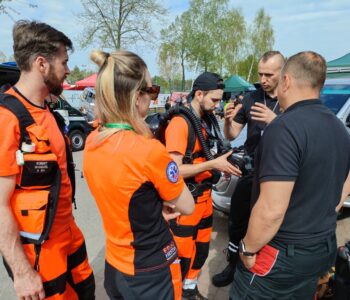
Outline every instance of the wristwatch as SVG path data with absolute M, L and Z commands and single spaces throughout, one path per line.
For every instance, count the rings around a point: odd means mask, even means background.
M 239 243 L 238 250 L 239 248 L 239 253 L 243 255 L 244 256 L 253 256 L 257 254 L 257 253 L 250 252 L 246 251 L 245 242 L 244 244 L 243 238 Z

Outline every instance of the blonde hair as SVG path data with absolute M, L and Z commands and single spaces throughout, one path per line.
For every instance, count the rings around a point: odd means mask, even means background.
M 152 134 L 147 124 L 139 115 L 136 104 L 137 95 L 137 91 L 147 86 L 146 78 L 147 70 L 147 66 L 143 60 L 137 55 L 128 51 L 118 51 L 110 53 L 96 50 L 90 54 L 90 59 L 100 67 L 97 77 L 96 84 L 96 97 L 97 114 L 100 124 L 100 129 L 99 139 L 104 139 L 122 129 L 110 128 L 104 127 L 106 123 L 121 123 L 130 124 L 136 133 L 150 138 Z

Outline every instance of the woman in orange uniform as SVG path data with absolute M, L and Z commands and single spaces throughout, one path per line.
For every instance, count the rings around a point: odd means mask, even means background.
M 170 157 L 162 144 L 154 139 L 144 119 L 151 101 L 158 96 L 159 87 L 152 85 L 150 75 L 143 60 L 132 52 L 122 51 L 110 53 L 94 51 L 90 58 L 100 67 L 96 84 L 96 105 L 100 125 L 87 139 L 84 154 L 84 172 L 90 189 L 96 201 L 102 217 L 106 238 L 105 288 L 110 299 L 176 300 L 181 299 L 181 275 L 176 246 L 167 223 L 161 214 L 169 207 L 182 214 L 191 214 L 194 208 L 193 199 L 179 174 L 177 165 Z

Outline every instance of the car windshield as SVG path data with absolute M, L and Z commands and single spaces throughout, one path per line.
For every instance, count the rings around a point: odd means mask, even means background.
M 323 89 L 322 89 L 320 98 L 323 103 L 334 113 L 337 114 L 339 111 L 350 97 L 350 85 L 340 85 L 342 84 L 332 85 L 326 84 Z

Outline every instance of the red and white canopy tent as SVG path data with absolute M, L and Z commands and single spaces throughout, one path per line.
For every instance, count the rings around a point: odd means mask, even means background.
M 69 84 L 68 82 L 64 81 L 63 84 L 63 89 L 66 90 L 77 90 L 76 86 L 74 85 Z
M 83 89 L 87 87 L 93 87 L 94 89 L 96 82 L 97 74 L 95 73 L 88 77 L 78 81 L 75 84 L 76 88 L 80 90 L 81 89 Z

